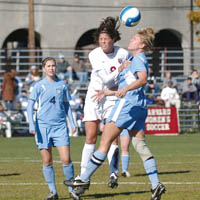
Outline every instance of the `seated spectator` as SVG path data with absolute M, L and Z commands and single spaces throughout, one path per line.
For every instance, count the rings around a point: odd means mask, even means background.
M 192 76 L 192 82 L 196 87 L 198 91 L 199 94 L 200 90 L 200 77 L 198 72 L 195 68 L 192 72 L 191 78 Z
M 3 77 L 2 88 L 2 99 L 4 103 L 6 111 L 7 110 L 13 110 L 14 108 L 14 103 L 16 91 L 16 86 L 15 73 L 12 72 L 12 67 L 10 66 L 6 66 L 6 72 Z
M 31 65 L 30 71 L 26 77 L 25 82 L 28 88 L 30 94 L 31 90 L 32 92 L 33 87 L 37 81 L 38 82 L 41 78 L 41 74 L 40 76 L 39 68 L 37 66 L 33 65 L 32 67 Z
M 74 56 L 73 65 L 72 65 L 74 70 L 75 70 L 76 73 L 80 82 L 83 83 L 89 82 L 88 81 L 88 71 L 87 73 L 86 68 L 84 64 L 83 60 L 80 59 L 78 54 L 75 54 Z
M 171 80 L 168 81 L 168 86 L 162 89 L 161 94 L 161 99 L 164 100 L 166 108 L 167 107 L 175 106 L 177 109 L 178 111 L 179 109 L 181 104 L 180 97 L 176 89 L 177 88 L 173 88 L 173 81 Z
M 17 69 L 13 69 L 10 71 L 14 74 L 14 78 L 16 82 L 15 97 L 15 99 L 13 103 L 14 110 L 18 109 L 17 108 L 17 105 L 19 101 L 19 97 L 21 96 L 22 87 L 23 89 L 24 85 L 22 81 L 20 76 L 18 75 L 19 73 L 15 70 Z
M 7 115 L 4 110 L 4 106 L 0 103 L 0 129 L 5 129 L 5 134 L 7 138 L 11 138 L 12 136 L 11 123 L 8 116 Z
M 69 61 L 66 61 L 64 56 L 63 54 L 59 54 L 59 61 L 57 63 L 57 69 L 56 67 L 57 74 L 59 78 L 64 80 L 66 79 L 68 83 L 72 83 L 73 81 L 74 80 L 78 79 L 76 75 L 76 73 L 73 68 L 68 62 Z
M 160 89 L 157 83 L 156 82 L 156 78 L 153 71 L 151 67 L 149 67 L 147 83 L 145 86 L 145 94 L 149 95 L 150 96 L 157 97 L 159 95 Z
M 188 77 L 186 81 L 183 83 L 183 87 L 182 98 L 186 98 L 186 100 L 190 105 L 191 103 L 191 101 L 193 100 L 196 102 L 194 103 L 199 103 L 199 96 L 198 91 L 196 87 L 192 82 L 192 78 L 190 77 Z
M 177 89 L 178 92 L 178 90 L 176 78 L 172 77 L 171 72 L 167 72 L 166 71 L 165 76 L 163 80 L 163 87 L 162 88 L 168 87 L 168 81 L 172 81 L 173 85 L 172 87 Z

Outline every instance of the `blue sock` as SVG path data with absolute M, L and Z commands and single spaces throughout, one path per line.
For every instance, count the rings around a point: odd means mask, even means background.
M 66 180 L 70 180 L 70 179 L 74 178 L 74 167 L 72 162 L 71 162 L 67 165 L 63 165 L 63 168 L 64 174 L 66 178 Z M 69 192 L 72 191 L 73 188 L 70 186 L 68 186 L 68 190 Z
M 48 166 L 44 166 L 43 164 L 43 172 L 46 182 L 48 185 L 50 192 L 53 192 L 51 193 L 55 194 L 57 193 L 56 189 L 55 178 L 54 170 L 52 165 Z
M 128 171 L 128 170 L 129 165 L 130 157 L 129 155 L 123 155 L 121 156 L 122 166 L 122 172 L 124 172 Z
M 90 178 L 95 171 L 99 168 L 106 158 L 107 156 L 107 154 L 102 153 L 97 150 L 98 151 L 95 151 L 90 160 L 87 166 L 86 171 L 82 174 L 80 175 L 80 179 L 86 182 L 86 181 L 90 180 Z
M 144 167 L 151 183 L 152 185 L 152 189 L 155 189 L 157 186 L 159 182 L 158 174 L 157 169 L 156 162 L 154 158 L 151 158 L 151 159 L 144 161 Z
M 120 156 L 119 155 L 119 148 L 117 147 L 114 152 L 112 156 L 112 158 L 110 164 L 110 176 L 113 172 L 114 173 L 117 175 L 118 174 L 119 164 L 119 160 Z

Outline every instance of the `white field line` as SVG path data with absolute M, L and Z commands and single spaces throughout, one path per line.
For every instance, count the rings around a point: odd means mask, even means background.
M 0 164 L 2 161 L 2 163 L 20 161 L 25 162 L 40 163 L 42 162 L 42 160 L 38 160 L 26 159 L 3 159 L 5 160 L 1 159 L 3 160 L 0 159 Z M 188 161 L 189 162 L 185 161 L 187 162 L 179 162 L 175 161 L 173 162 L 159 162 L 159 165 L 175 165 L 190 164 L 195 164 L 200 163 L 196 161 L 192 162 Z M 142 165 L 142 161 L 141 163 L 131 162 L 130 161 L 130 165 L 134 165 L 134 166 L 138 165 Z M 81 162 L 79 161 L 73 161 L 72 160 L 73 164 L 79 164 L 80 166 Z M 55 163 L 61 163 L 61 161 L 57 160 L 52 161 Z M 108 164 L 107 161 L 102 164 L 106 164 L 106 165 Z
M 0 186 L 27 186 L 32 185 L 30 186 L 35 185 L 46 185 L 46 183 L 0 183 Z M 168 185 L 200 185 L 200 182 L 162 182 L 163 184 Z M 147 185 L 148 183 L 148 185 L 151 183 L 143 182 L 118 182 L 119 185 Z M 97 185 L 107 185 L 107 182 L 93 182 L 90 184 Z M 64 183 L 57 183 L 55 184 L 59 185 L 57 184 L 61 185 Z

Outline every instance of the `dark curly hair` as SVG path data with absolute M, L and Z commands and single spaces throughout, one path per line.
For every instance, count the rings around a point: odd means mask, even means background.
M 94 39 L 97 44 L 98 44 L 99 35 L 102 33 L 107 33 L 113 40 L 114 38 L 114 42 L 119 41 L 121 39 L 120 34 L 118 30 L 120 26 L 120 24 L 119 17 L 114 18 L 110 16 L 104 19 L 103 20 L 98 28 L 94 34 Z

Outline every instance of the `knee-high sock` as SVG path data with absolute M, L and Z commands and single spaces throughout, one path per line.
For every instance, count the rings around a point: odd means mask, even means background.
M 121 156 L 122 166 L 122 172 L 124 172 L 128 171 L 128 170 L 129 165 L 130 157 L 129 155 L 123 155 Z
M 46 182 L 48 185 L 50 192 L 53 192 L 51 193 L 55 194 L 57 193 L 55 181 L 55 177 L 54 170 L 52 165 L 48 166 L 44 166 L 43 164 L 43 172 Z
M 145 161 L 144 162 L 144 167 L 151 183 L 152 185 L 152 189 L 155 189 L 159 182 L 158 174 L 157 169 L 156 162 L 154 158 L 151 158 Z
M 88 164 L 91 157 L 95 150 L 96 144 L 86 144 L 86 142 L 82 151 L 82 155 L 81 166 L 81 174 L 85 172 L 87 165 Z
M 98 151 L 95 151 L 90 160 L 84 173 L 80 175 L 80 179 L 86 182 L 86 181 L 90 180 L 90 178 L 95 171 L 99 168 L 106 158 L 107 156 L 106 154 L 102 153 L 97 150 Z
M 74 167 L 72 162 L 71 162 L 67 165 L 63 165 L 63 171 L 66 178 L 66 180 L 70 180 L 70 179 L 74 178 Z M 69 192 L 72 191 L 73 188 L 69 186 L 68 185 L 68 190 Z
M 113 173 L 118 174 L 119 166 L 120 158 L 120 154 L 118 145 L 113 145 L 113 143 L 110 147 L 108 154 L 108 158 L 110 169 L 110 176 Z

